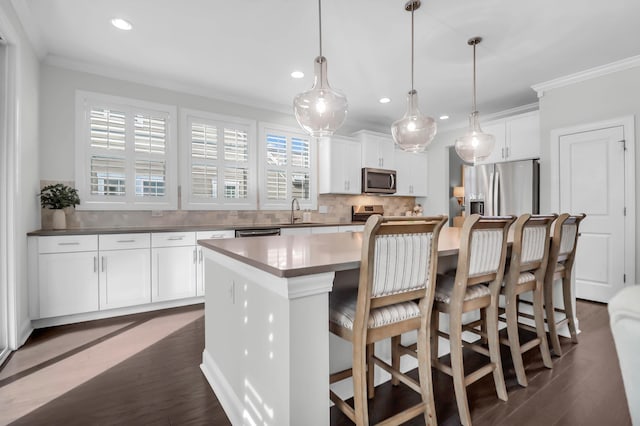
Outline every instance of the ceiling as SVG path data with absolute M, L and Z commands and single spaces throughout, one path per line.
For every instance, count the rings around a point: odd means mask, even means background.
M 245 0 L 241 1 L 185 0 L 12 0 L 24 26 L 45 61 L 88 66 L 92 69 L 142 76 L 145 81 L 164 81 L 213 97 L 288 112 L 294 96 L 312 86 L 314 57 L 318 55 L 318 7 L 316 0 Z M 535 0 L 423 0 L 421 8 L 415 12 L 415 84 L 423 113 L 436 117 L 447 113 L 453 122 L 465 121 L 471 107 L 472 49 L 466 41 L 476 35 L 484 39 L 477 49 L 478 108 L 482 116 L 538 101 L 532 85 L 640 54 L 637 19 L 640 15 L 640 0 Z M 410 14 L 404 10 L 404 0 L 326 0 L 322 3 L 323 53 L 327 59 L 329 82 L 347 95 L 350 106 L 348 121 L 376 128 L 385 128 L 404 114 L 406 93 L 410 88 Z M 112 17 L 121 17 L 133 22 L 133 30 L 125 33 L 109 25 Z M 306 76 L 298 81 L 289 76 L 293 70 L 302 70 Z M 385 95 L 393 101 L 384 105 L 377 102 Z

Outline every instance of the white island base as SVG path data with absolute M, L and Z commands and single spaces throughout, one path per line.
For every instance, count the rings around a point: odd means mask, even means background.
M 334 271 L 289 278 L 281 278 L 211 250 L 205 250 L 205 346 L 201 368 L 233 425 L 329 425 L 329 360 L 328 293 L 332 288 Z

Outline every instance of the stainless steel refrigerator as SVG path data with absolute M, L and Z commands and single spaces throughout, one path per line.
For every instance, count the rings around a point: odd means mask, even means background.
M 467 215 L 477 213 L 490 216 L 497 215 L 519 215 L 525 213 L 539 214 L 539 159 L 472 166 L 464 166 L 465 207 Z

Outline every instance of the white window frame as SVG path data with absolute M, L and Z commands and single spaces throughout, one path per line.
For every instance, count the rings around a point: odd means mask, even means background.
M 256 121 L 237 117 L 190 109 L 180 108 L 181 146 L 180 150 L 181 158 L 181 204 L 183 210 L 257 210 L 257 202 L 256 143 Z M 192 156 L 191 151 L 192 147 L 191 138 L 191 125 L 194 120 L 215 126 L 219 128 L 232 127 L 245 128 L 247 132 L 248 146 L 248 159 L 247 163 L 248 175 L 247 200 L 224 198 L 225 188 L 223 184 L 224 177 L 223 172 L 225 163 L 223 155 L 223 139 L 218 139 L 218 160 L 215 160 L 218 171 L 218 199 L 205 199 L 192 197 L 191 180 Z
M 178 165 L 177 148 L 177 108 L 174 106 L 78 90 L 76 94 L 75 182 L 81 202 L 75 209 L 80 210 L 177 210 L 178 204 L 177 169 Z M 104 196 L 91 194 L 90 175 L 92 149 L 89 145 L 89 115 L 92 107 L 102 107 L 111 108 L 125 113 L 126 129 L 124 158 L 126 166 L 126 196 Z M 135 162 L 137 158 L 150 158 L 142 154 L 136 154 L 133 147 L 134 143 L 132 125 L 133 116 L 137 113 L 151 114 L 166 118 L 165 163 L 165 195 L 160 197 L 136 197 L 135 192 Z
M 268 192 L 266 187 L 267 179 L 266 173 L 267 171 L 267 132 L 273 132 L 278 133 L 288 137 L 293 136 L 309 139 L 310 153 L 310 166 L 309 170 L 310 188 L 310 200 L 305 200 L 299 199 L 300 209 L 307 209 L 316 210 L 318 202 L 318 185 L 317 180 L 318 166 L 317 149 L 318 139 L 309 135 L 299 128 L 294 128 L 276 124 L 261 122 L 259 125 L 259 168 L 260 174 L 259 195 L 259 205 L 261 210 L 287 210 L 291 209 L 292 200 L 291 187 L 289 184 L 289 177 L 290 173 L 298 168 L 291 166 L 291 144 L 287 143 L 287 164 L 285 168 L 287 172 L 287 196 L 286 200 L 269 200 L 267 197 Z

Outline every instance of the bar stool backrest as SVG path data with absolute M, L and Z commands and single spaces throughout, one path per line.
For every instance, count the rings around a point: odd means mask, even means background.
M 575 252 L 577 241 L 579 234 L 579 227 L 580 223 L 586 216 L 585 214 L 571 215 L 567 213 L 562 213 L 556 221 L 553 238 L 550 257 L 550 262 L 559 263 L 557 262 L 565 263 L 565 266 L 572 267 L 575 256 Z
M 550 228 L 557 215 L 539 215 L 523 214 L 517 220 L 514 225 L 514 234 L 511 257 L 510 270 L 515 268 L 517 273 L 535 270 L 546 267 L 549 251 Z

